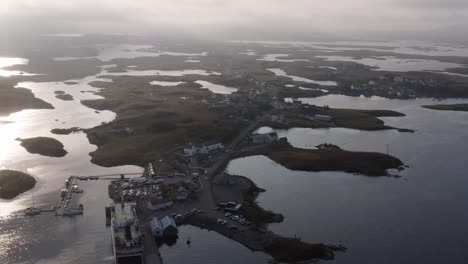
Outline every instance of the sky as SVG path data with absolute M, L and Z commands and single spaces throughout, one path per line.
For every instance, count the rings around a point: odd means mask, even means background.
M 242 39 L 258 38 L 269 39 L 310 39 L 323 36 L 350 38 L 364 38 L 415 39 L 468 40 L 468 0 L 336 0 L 332 1 L 316 0 L 125 0 L 0 0 L 0 31 L 9 34 L 85 33 L 102 33 L 143 34 L 158 32 L 170 32 L 174 34 L 187 34 L 203 36 L 215 36 Z

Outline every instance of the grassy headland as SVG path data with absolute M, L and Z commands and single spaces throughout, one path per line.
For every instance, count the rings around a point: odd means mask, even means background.
M 53 138 L 43 137 L 34 137 L 36 138 L 18 139 L 21 143 L 21 144 L 29 153 L 38 154 L 45 156 L 54 157 L 61 157 L 66 156 L 67 152 L 64 148 L 63 144 L 59 141 Z
M 396 169 L 404 165 L 399 159 L 385 154 L 373 152 L 364 152 L 348 151 L 340 149 L 302 149 L 296 148 L 286 145 L 276 145 L 247 153 L 243 153 L 243 156 L 259 155 L 263 155 L 267 156 L 274 161 L 292 170 L 317 171 L 342 171 L 350 173 L 358 173 L 370 176 L 382 176 L 386 175 L 386 170 L 394 168 Z
M 453 111 L 463 111 L 468 112 L 468 104 L 438 104 L 434 105 L 424 105 L 421 107 L 434 110 Z
M 225 142 L 236 136 L 242 125 L 236 123 L 228 122 L 229 116 L 233 114 L 234 109 L 228 105 L 214 109 L 210 109 L 209 105 L 201 102 L 200 98 L 207 98 L 213 95 L 209 91 L 200 89 L 197 85 L 187 83 L 172 87 L 156 87 L 149 84 L 153 77 L 126 77 L 124 78 L 114 78 L 114 83 L 98 82 L 91 83 L 93 86 L 104 88 L 98 93 L 106 99 L 82 101 L 84 105 L 97 110 L 111 110 L 117 114 L 116 119 L 110 123 L 99 126 L 85 131 L 91 143 L 97 145 L 98 149 L 91 154 L 93 163 L 103 166 L 128 165 L 143 165 L 160 157 L 173 148 L 181 147 L 190 142 L 199 143 L 215 140 Z
M 31 176 L 22 172 L 10 170 L 0 170 L 0 199 L 12 199 L 18 195 L 31 189 L 35 186 L 36 180 Z
M 367 110 L 345 109 L 322 107 L 312 105 L 308 105 L 298 109 L 286 109 L 278 113 L 283 115 L 287 123 L 277 124 L 279 123 L 268 123 L 267 125 L 277 128 L 292 128 L 296 127 L 315 128 L 338 127 L 370 131 L 395 129 L 401 132 L 414 132 L 413 130 L 407 129 L 397 128 L 385 125 L 385 122 L 377 117 L 402 117 L 406 115 L 399 112 L 388 110 Z M 334 119 L 328 122 L 316 120 L 312 117 L 316 115 L 324 115 L 332 117 Z
M 6 78 L 0 78 L 0 115 L 6 115 L 26 109 L 54 109 L 52 105 L 40 99 L 36 98 L 32 92 L 28 89 L 22 88 L 14 88 L 15 82 Z

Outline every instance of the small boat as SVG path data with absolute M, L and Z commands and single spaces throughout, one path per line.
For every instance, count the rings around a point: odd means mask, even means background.
M 67 216 L 78 215 L 83 214 L 83 209 L 81 208 L 65 208 L 63 212 L 63 215 L 69 215 Z
M 26 209 L 25 212 L 26 215 L 37 215 L 41 213 L 41 210 L 38 208 L 32 207 L 30 207 Z
M 25 214 L 27 215 L 34 216 L 32 215 L 37 215 L 41 213 L 41 209 L 35 207 L 34 197 L 33 193 L 31 194 L 32 200 L 32 207 L 29 207 L 25 209 Z

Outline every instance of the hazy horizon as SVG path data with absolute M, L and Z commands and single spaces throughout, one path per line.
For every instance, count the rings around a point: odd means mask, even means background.
M 280 1 L 276 0 L 259 0 L 254 3 L 244 0 L 231 1 L 191 0 L 166 1 L 162 0 L 145 0 L 134 2 L 120 0 L 99 2 L 87 0 L 77 1 L 33 0 L 3 0 L 0 4 L 0 27 L 7 37 L 64 33 L 160 35 L 169 36 L 186 36 L 198 38 L 233 39 L 270 39 L 287 40 L 345 39 L 356 40 L 418 40 L 451 41 L 468 41 L 468 31 L 464 25 L 468 24 L 468 1 L 455 0 L 345 0 L 325 3 L 321 1 L 307 0 Z

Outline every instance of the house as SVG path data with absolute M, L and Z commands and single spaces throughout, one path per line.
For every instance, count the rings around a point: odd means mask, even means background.
M 160 222 L 161 222 L 164 236 L 177 236 L 178 232 L 178 229 L 176 224 L 173 218 L 169 216 L 165 216 L 167 217 L 162 218 Z
M 181 200 L 186 200 L 189 194 L 189 192 L 182 186 L 180 186 L 177 191 L 176 198 L 176 200 L 183 201 Z
M 278 140 L 278 136 L 276 132 L 269 132 L 271 133 L 263 134 L 254 134 L 250 136 L 250 141 L 255 144 L 265 144 L 273 142 Z
M 199 154 L 207 154 L 211 152 L 212 151 L 221 149 L 225 148 L 223 144 L 219 142 L 207 142 L 209 143 L 205 143 L 196 145 L 190 144 L 189 146 L 185 147 L 184 148 L 184 154 L 190 156 L 196 155 Z
M 150 227 L 152 235 L 159 238 L 163 236 L 163 226 L 160 220 L 156 217 L 150 221 Z
M 160 198 L 152 197 L 148 203 L 148 208 L 152 210 L 159 210 L 170 207 L 173 203 L 173 201 L 169 199 L 165 198 Z

